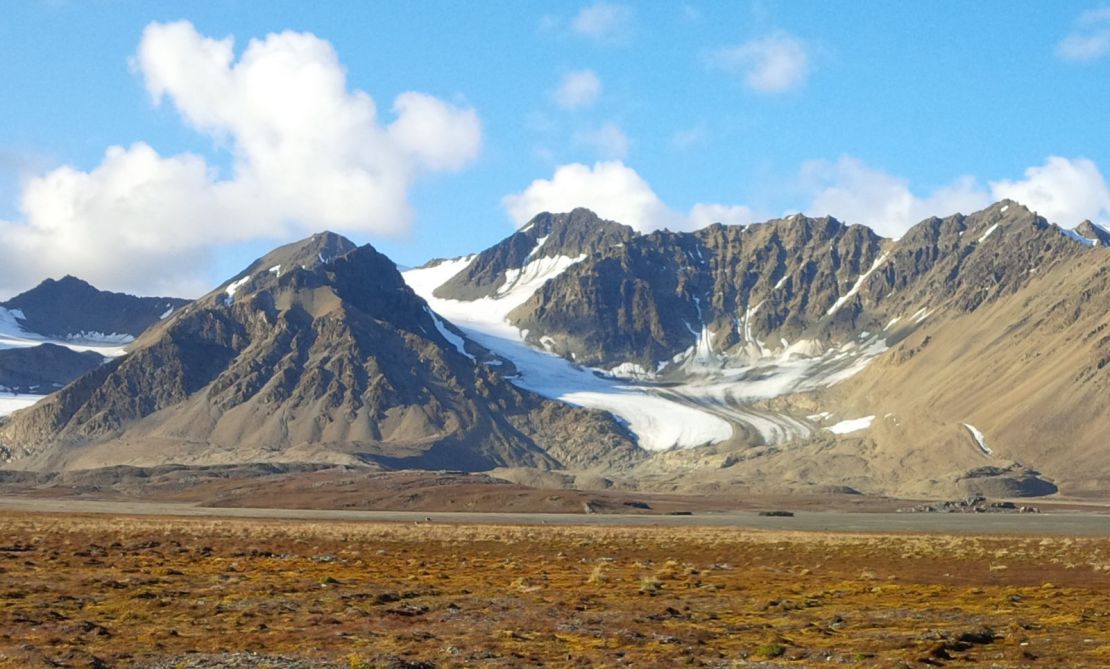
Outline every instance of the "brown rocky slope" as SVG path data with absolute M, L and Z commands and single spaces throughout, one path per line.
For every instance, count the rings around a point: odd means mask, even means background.
M 640 456 L 638 449 L 610 416 L 548 401 L 511 385 L 490 368 L 473 359 L 484 354 L 435 317 L 403 281 L 392 262 L 368 246 L 358 248 L 338 235 L 323 233 L 263 256 L 232 280 L 146 331 L 123 358 L 112 360 L 33 407 L 10 416 L 0 428 L 0 443 L 12 467 L 46 469 L 89 468 L 120 464 L 291 462 L 373 463 L 393 467 L 443 467 L 473 470 L 509 465 L 582 468 L 631 462 Z

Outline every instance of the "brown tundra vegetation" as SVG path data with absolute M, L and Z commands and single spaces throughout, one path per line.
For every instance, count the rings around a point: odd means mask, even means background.
M 575 527 L 356 523 L 0 514 L 0 667 L 303 668 L 552 667 L 1107 667 L 1110 662 L 1110 539 L 1100 538 L 809 533 L 708 528 Z

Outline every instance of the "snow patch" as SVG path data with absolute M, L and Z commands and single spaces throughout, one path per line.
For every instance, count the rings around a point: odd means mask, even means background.
M 1081 235 L 1075 231 L 1070 229 L 1058 228 L 1062 235 L 1086 247 L 1091 247 L 1098 246 L 1098 240 L 1090 239 Z
M 985 456 L 990 457 L 993 455 L 992 449 L 987 446 L 985 438 L 982 432 L 972 425 L 965 423 L 963 425 L 968 431 L 974 439 L 979 449 Z
M 275 274 L 276 276 L 280 277 L 281 271 L 281 264 L 270 267 L 268 271 Z
M 978 243 L 982 243 L 996 231 L 1000 224 L 996 223 L 989 228 L 988 228 L 986 232 L 978 239 Z
M 135 340 L 131 335 L 114 333 L 83 332 L 60 338 L 51 338 L 25 330 L 21 321 L 26 318 L 20 310 L 10 310 L 0 307 L 0 349 L 33 347 L 46 343 L 62 346 L 78 352 L 94 351 L 105 357 L 118 357 L 125 354 L 125 346 Z
M 916 312 L 910 317 L 916 325 L 922 322 L 930 315 L 931 311 L 928 307 L 923 307 Z
M 248 275 L 240 279 L 229 284 L 225 290 L 226 294 L 224 298 L 224 304 L 230 306 L 232 303 L 236 292 L 252 278 Z
M 512 303 L 511 307 L 505 311 L 505 315 L 514 308 L 525 302 L 537 290 L 549 280 L 557 276 L 571 266 L 585 259 L 586 253 L 573 258 L 566 256 L 542 257 L 529 262 L 519 269 L 510 269 L 505 272 L 505 283 L 497 290 L 496 299 L 504 304 Z
M 831 316 L 859 292 L 867 278 L 886 261 L 890 253 L 883 253 L 880 257 L 876 259 L 871 267 L 859 277 L 850 290 L 842 296 L 830 307 L 826 313 L 827 316 Z
M 874 415 L 841 421 L 824 429 L 836 434 L 843 435 L 863 430 L 869 428 L 875 417 Z
M 465 340 L 458 335 L 450 331 L 433 311 L 425 307 L 425 310 L 432 319 L 435 326 L 439 332 L 448 342 L 454 346 L 457 351 L 471 360 L 476 361 L 476 357 L 465 350 Z
M 32 406 L 44 397 L 44 395 L 21 394 L 7 393 L 0 393 L 0 416 L 6 416 L 16 411 Z
M 615 378 L 622 379 L 648 379 L 653 378 L 653 374 L 638 364 L 630 362 L 624 362 L 609 369 L 601 371 Z
M 174 311 L 174 307 L 170 307 L 160 315 L 159 320 L 164 320 L 170 316 Z
M 549 239 L 550 235 L 546 235 L 546 236 L 538 238 L 534 246 L 528 255 L 525 259 L 525 263 L 526 263 L 533 259 L 538 253 L 542 248 L 548 239 Z

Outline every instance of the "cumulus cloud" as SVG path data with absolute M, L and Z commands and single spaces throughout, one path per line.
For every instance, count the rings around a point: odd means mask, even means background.
M 66 166 L 27 181 L 19 204 L 23 220 L 0 223 L 7 256 L 0 265 L 0 287 L 10 292 L 46 275 L 75 273 L 105 288 L 143 292 L 199 293 L 206 262 L 219 246 L 253 239 L 287 237 L 326 228 L 377 235 L 396 234 L 406 229 L 412 217 L 406 194 L 415 180 L 425 173 L 458 170 L 477 155 L 481 142 L 481 124 L 473 109 L 454 106 L 426 94 L 406 91 L 393 101 L 390 122 L 383 122 L 370 95 L 348 89 L 343 68 L 331 44 L 310 34 L 286 32 L 251 41 L 236 60 L 233 38 L 213 39 L 199 34 L 191 23 L 149 24 L 132 63 L 155 104 L 171 103 L 187 125 L 212 138 L 215 146 L 231 152 L 231 173 L 223 179 L 201 156 L 186 154 L 164 157 L 146 143 L 109 147 L 100 165 L 87 172 Z
M 596 102 L 602 90 L 602 84 L 600 79 L 594 71 L 589 69 L 567 72 L 562 78 L 558 86 L 552 95 L 559 106 L 568 109 L 575 109 L 589 106 Z
M 577 163 L 559 166 L 551 179 L 536 179 L 522 192 L 506 196 L 502 202 L 511 218 L 519 227 L 540 212 L 566 212 L 578 207 L 588 207 L 601 217 L 626 224 L 642 232 L 665 228 L 673 230 L 692 230 L 713 222 L 748 223 L 752 221 L 751 212 L 745 207 L 698 203 L 685 215 L 667 206 L 637 172 L 620 161 L 597 162 L 593 166 Z
M 973 177 L 961 177 L 950 184 L 924 196 L 912 193 L 908 180 L 869 166 L 856 158 L 845 156 L 835 161 L 819 160 L 808 161 L 801 166 L 800 179 L 803 188 L 811 197 L 810 205 L 803 211 L 812 216 L 831 215 L 846 222 L 864 224 L 887 237 L 899 237 L 912 225 L 930 216 L 942 216 L 981 209 L 990 203 L 990 196 L 977 185 Z
M 571 31 L 576 35 L 600 42 L 617 42 L 626 40 L 630 35 L 633 18 L 633 12 L 631 8 L 625 5 L 600 1 L 583 8 L 571 19 L 570 24 Z
M 1085 219 L 1089 219 L 1106 227 L 1110 226 L 1110 188 L 1094 161 L 1084 158 L 1070 159 L 1051 155 L 1043 165 L 1031 167 L 1025 170 L 1024 179 L 1015 181 L 1003 180 L 990 182 L 990 189 L 995 200 L 1008 198 L 1021 203 L 1053 222 L 1065 227 L 1073 227 Z
M 1110 53 L 1110 5 L 1085 11 L 1079 17 L 1073 30 L 1058 43 L 1056 51 L 1058 57 L 1064 60 L 1075 62 L 1087 62 L 1097 60 Z
M 577 131 L 574 136 L 575 143 L 593 150 L 599 157 L 607 159 L 622 159 L 627 155 L 630 144 L 628 137 L 618 125 L 612 122 L 606 122 L 596 129 Z
M 751 40 L 741 44 L 717 49 L 709 53 L 707 59 L 711 66 L 738 76 L 749 89 L 762 93 L 779 93 L 798 88 L 804 85 L 812 69 L 810 50 L 802 39 L 783 31 L 775 31 L 763 37 Z
M 898 238 L 915 224 L 929 217 L 978 211 L 1001 199 L 1014 199 L 1062 227 L 1073 227 L 1086 218 L 1110 228 L 1110 188 L 1096 165 L 1088 159 L 1050 156 L 1043 165 L 1025 169 L 1024 179 L 992 181 L 984 185 L 972 176 L 963 176 L 927 193 L 914 192 L 908 180 L 871 166 L 854 157 L 846 156 L 834 161 L 816 160 L 804 162 L 799 171 L 800 195 L 809 203 L 801 209 L 809 216 L 831 215 L 845 222 L 867 225 L 883 236 Z M 537 179 L 521 192 L 503 197 L 503 204 L 513 222 L 520 226 L 540 212 L 564 212 L 579 207 L 588 207 L 603 217 L 625 223 L 643 232 L 659 229 L 692 230 L 714 223 L 746 224 L 761 220 L 749 206 L 699 202 L 685 213 L 669 207 L 637 172 L 620 161 L 602 161 L 591 166 L 577 163 L 559 166 L 550 179 Z
M 866 224 L 884 236 L 899 237 L 911 226 L 928 217 L 974 212 L 1002 199 L 1012 199 L 1037 212 L 1048 220 L 1064 227 L 1073 227 L 1086 218 L 1106 226 L 1110 223 L 1110 189 L 1097 166 L 1090 159 L 1050 156 L 1043 165 L 1031 167 L 1024 171 L 1024 179 L 991 181 L 984 187 L 974 177 L 964 176 L 928 193 L 918 194 L 912 191 L 908 180 L 869 166 L 856 158 L 845 156 L 836 161 L 810 160 L 801 167 L 800 182 L 811 200 L 805 212 L 812 216 L 831 215 L 847 222 Z

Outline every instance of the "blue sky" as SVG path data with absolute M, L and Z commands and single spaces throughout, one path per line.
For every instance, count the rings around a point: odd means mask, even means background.
M 1110 219 L 1110 200 L 1102 172 L 1110 163 L 1110 5 L 1090 2 L 679 2 L 558 4 L 525 2 L 331 3 L 321 9 L 299 2 L 145 3 L 57 1 L 8 4 L 0 29 L 0 236 L 0 295 L 68 271 L 111 289 L 196 294 L 233 273 L 268 247 L 331 226 L 407 264 L 479 250 L 503 237 L 535 208 L 579 203 L 640 228 L 689 228 L 714 220 L 742 223 L 800 210 L 869 224 L 891 236 L 926 215 L 966 210 L 1001 196 L 1014 196 L 1064 225 Z M 351 145 L 395 157 L 286 165 L 285 142 L 252 131 L 288 105 L 243 77 L 226 79 L 249 92 L 213 96 L 206 82 L 187 80 L 205 41 L 234 37 L 232 72 L 252 41 L 285 31 L 309 33 L 331 48 L 347 79 L 333 106 L 320 105 L 320 117 L 296 117 L 328 137 L 296 135 L 309 146 L 346 146 L 347 136 L 332 129 L 363 93 L 374 99 L 379 127 L 395 122 L 394 100 L 415 90 L 403 139 L 384 144 L 353 127 Z M 349 192 L 337 185 L 352 168 L 367 180 L 385 179 L 382 200 L 355 197 L 320 215 Z M 110 146 L 124 147 L 116 179 L 96 177 Z M 253 175 L 249 187 L 227 189 L 246 156 Z M 296 50 L 288 41 L 267 52 L 277 68 Z M 143 31 L 186 20 L 190 31 Z M 165 168 L 156 190 L 140 182 L 151 174 Z M 151 154 L 131 155 L 140 141 Z

